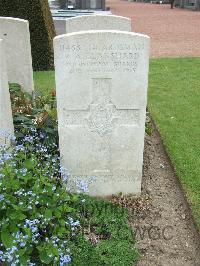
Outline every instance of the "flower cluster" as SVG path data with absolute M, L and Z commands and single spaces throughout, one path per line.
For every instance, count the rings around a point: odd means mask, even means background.
M 81 203 L 83 199 L 80 194 L 69 193 L 66 182 L 69 175 L 67 170 L 63 168 L 60 164 L 59 152 L 56 144 L 46 146 L 41 140 L 45 136 L 33 129 L 24 139 L 20 139 L 13 147 L 9 149 L 5 146 L 0 147 L 0 207 L 1 211 L 0 228 L 1 232 L 0 262 L 5 262 L 9 265 L 15 266 L 22 265 L 40 265 L 44 264 L 65 266 L 69 264 L 73 261 L 70 249 L 70 241 L 78 235 L 80 230 L 80 223 L 78 219 L 79 215 L 74 206 Z M 87 186 L 81 183 L 82 191 Z

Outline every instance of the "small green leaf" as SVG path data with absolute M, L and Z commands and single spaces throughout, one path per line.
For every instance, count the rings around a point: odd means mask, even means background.
M 54 213 L 56 217 L 57 218 L 61 218 L 61 212 L 60 211 L 56 209 Z
M 15 210 L 19 210 L 20 208 L 20 207 L 14 204 L 12 204 L 12 206 Z
M 35 161 L 32 159 L 28 159 L 30 160 L 26 160 L 24 163 L 24 166 L 28 169 L 34 169 L 35 165 Z
M 24 254 L 21 258 L 20 256 L 20 266 L 27 266 L 28 265 L 28 261 L 30 258 L 30 257 Z
M 40 257 L 41 261 L 45 264 L 48 264 L 52 261 L 53 257 L 49 257 L 46 252 L 45 250 L 40 253 Z
M 1 233 L 1 238 L 3 245 L 7 248 L 8 248 L 12 247 L 13 243 L 13 238 L 7 229 L 3 229 Z
M 38 251 L 42 252 L 44 250 L 44 246 L 40 245 L 36 247 Z
M 18 216 L 19 220 L 24 220 L 26 217 L 27 216 L 22 213 L 21 212 Z
M 19 252 L 20 257 L 24 255 L 26 251 L 26 248 L 22 249 L 20 249 Z
M 18 211 L 11 211 L 13 212 L 9 214 L 9 215 L 12 220 L 24 220 L 26 217 L 27 216 L 22 213 L 24 212 Z
M 48 219 L 52 218 L 52 211 L 48 209 L 46 209 L 44 215 L 45 218 Z
M 60 225 L 63 227 L 65 227 L 66 221 L 64 219 L 60 219 L 62 220 L 59 220 Z

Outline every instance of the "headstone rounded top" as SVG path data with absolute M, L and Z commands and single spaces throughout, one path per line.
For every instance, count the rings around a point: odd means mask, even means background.
M 108 35 L 110 37 L 111 35 L 115 36 L 114 35 L 120 36 L 118 35 L 121 34 L 125 36 L 138 37 L 147 38 L 145 39 L 149 39 L 151 38 L 147 35 L 139 33 L 132 32 L 128 32 L 117 30 L 86 30 L 88 31 L 84 31 L 74 32 L 68 33 L 57 36 L 54 38 L 54 42 L 58 41 L 56 40 L 65 39 L 63 38 L 69 39 L 71 37 L 76 37 L 84 35 L 85 36 L 87 34 L 91 36 L 92 34 L 95 35 L 102 35 L 100 34 Z
M 93 19 L 97 17 L 100 18 L 98 17 L 109 19 L 120 19 L 124 20 L 131 21 L 131 19 L 127 17 L 115 15 L 108 15 L 100 13 L 96 13 L 98 14 L 90 15 L 83 15 L 75 17 L 72 17 L 68 19 L 69 21 L 72 20 L 77 19 L 75 20 L 88 19 L 86 18 L 90 19 Z
M 20 19 L 21 18 L 9 17 L 0 17 L 0 20 L 12 20 L 10 21 L 16 20 L 14 21 L 21 23 L 19 22 L 24 23 L 29 23 L 28 20 Z
M 126 17 L 119 16 L 113 15 L 108 15 L 96 14 L 94 15 L 85 15 L 67 19 L 66 22 L 66 33 L 87 30 L 114 30 L 131 31 L 131 19 Z

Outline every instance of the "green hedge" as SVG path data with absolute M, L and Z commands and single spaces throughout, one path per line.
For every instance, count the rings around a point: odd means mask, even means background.
M 53 21 L 49 7 L 48 0 L 0 0 L 0 16 L 14 17 L 28 20 L 29 22 L 31 42 L 33 65 L 34 70 L 48 70 L 53 68 L 53 39 L 55 35 L 55 31 Z

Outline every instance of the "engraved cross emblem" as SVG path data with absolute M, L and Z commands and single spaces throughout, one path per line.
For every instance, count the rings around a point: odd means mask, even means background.
M 118 110 L 112 102 L 110 98 L 111 86 L 111 79 L 96 78 L 92 80 L 93 82 L 93 86 L 92 91 L 93 99 L 87 110 L 81 111 L 67 111 L 65 118 L 65 123 L 71 125 L 85 125 L 89 126 L 90 130 L 97 133 L 102 137 L 112 132 L 115 125 L 137 125 L 139 120 L 139 110 L 131 110 L 133 109 L 127 110 L 128 109 L 122 110 Z

